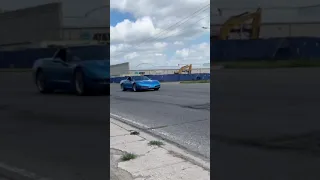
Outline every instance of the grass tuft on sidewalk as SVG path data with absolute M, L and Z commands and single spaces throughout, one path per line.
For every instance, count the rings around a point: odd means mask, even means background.
M 147 144 L 150 146 L 159 146 L 160 147 L 164 145 L 164 143 L 160 141 L 151 141 Z
M 132 159 L 134 159 L 138 156 L 132 153 L 125 153 L 123 156 L 122 154 L 121 161 L 128 161 Z

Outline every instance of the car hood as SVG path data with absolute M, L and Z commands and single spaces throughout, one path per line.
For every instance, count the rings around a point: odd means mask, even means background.
M 136 83 L 147 84 L 157 84 L 160 82 L 156 80 L 140 80 L 135 82 L 138 82 Z
M 110 76 L 110 61 L 104 60 L 92 60 L 88 61 L 85 61 L 79 62 L 79 65 L 85 69 L 88 73 L 90 77 L 95 78 L 109 78 Z

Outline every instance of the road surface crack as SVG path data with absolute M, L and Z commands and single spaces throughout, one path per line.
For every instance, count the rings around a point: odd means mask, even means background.
M 231 137 L 220 135 L 211 135 L 211 140 L 215 140 L 221 142 L 235 145 L 248 146 L 272 150 L 288 150 L 295 151 L 306 152 L 314 154 L 320 154 L 319 132 L 309 132 L 311 133 L 307 133 L 298 135 L 290 135 L 282 136 L 274 138 L 239 138 Z
M 169 127 L 177 126 L 181 125 L 188 124 L 196 122 L 206 121 L 209 119 L 202 119 L 198 120 L 188 121 L 186 122 L 173 124 L 167 125 L 158 126 L 154 127 L 146 128 L 146 130 L 152 130 L 164 128 Z

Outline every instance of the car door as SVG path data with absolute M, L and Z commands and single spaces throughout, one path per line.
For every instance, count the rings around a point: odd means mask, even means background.
M 128 89 L 128 88 L 132 88 L 131 85 L 131 77 L 128 77 L 124 82 L 124 87 Z
M 65 48 L 61 48 L 54 58 L 52 62 L 52 64 L 51 69 L 54 83 L 60 87 L 60 88 L 64 88 L 69 86 L 71 83 L 71 77 L 70 77 L 72 73 L 72 67 L 68 60 L 67 52 Z

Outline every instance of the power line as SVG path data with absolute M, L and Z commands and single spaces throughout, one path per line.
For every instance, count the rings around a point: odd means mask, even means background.
M 201 18 L 195 22 L 191 24 L 191 26 L 196 24 L 200 21 L 210 16 L 210 14 Z M 184 33 L 179 33 L 181 34 L 176 34 L 168 36 L 160 40 L 164 40 L 170 37 L 174 36 L 178 36 Z M 184 32 L 186 31 L 181 31 Z
M 165 37 L 161 37 L 161 36 L 154 38 L 153 41 L 158 40 L 162 40 L 175 36 L 183 34 L 184 33 L 176 34 L 180 32 L 176 32 L 172 34 Z M 201 18 L 195 22 L 191 24 L 188 25 L 192 27 L 194 27 L 192 26 L 198 23 L 198 22 L 204 19 L 209 16 L 211 15 L 209 14 L 206 16 Z M 188 21 L 186 21 L 182 23 L 178 26 L 176 27 L 178 27 L 186 23 Z M 118 54 L 117 54 L 111 57 L 115 57 L 119 55 L 123 55 L 120 53 Z M 126 51 L 121 51 L 122 53 L 131 51 L 132 50 L 128 50 Z M 181 31 L 184 32 L 186 31 Z M 168 32 L 167 34 L 169 34 Z
M 210 3 L 196 11 L 190 15 L 169 26 L 169 27 L 163 30 L 159 33 L 158 33 L 153 37 L 151 37 L 140 43 L 140 45 L 149 41 L 153 41 L 159 39 L 159 37 L 160 37 L 162 36 L 158 36 L 165 32 L 168 33 L 168 30 L 174 28 L 181 26 L 183 24 L 189 20 L 190 20 L 191 17 L 198 13 L 201 13 L 205 9 L 209 8 L 210 4 Z M 114 57 L 119 55 L 122 53 L 119 53 L 113 56 Z M 140 46 L 138 45 L 134 46 L 136 47 Z
M 164 33 L 164 32 L 168 33 L 168 30 L 181 26 L 183 24 L 188 21 L 197 14 L 202 12 L 208 9 L 209 7 L 210 9 L 210 4 L 211 3 L 207 4 L 196 11 L 194 12 L 190 15 L 186 17 L 171 25 L 167 28 L 158 33 L 153 37 L 148 38 L 144 41 L 143 41 L 138 45 L 134 46 L 137 47 L 140 45 L 149 41 L 153 41 L 158 39 L 160 37 L 158 36 Z M 115 57 L 122 54 L 123 53 L 120 53 L 113 55 L 111 58 Z

